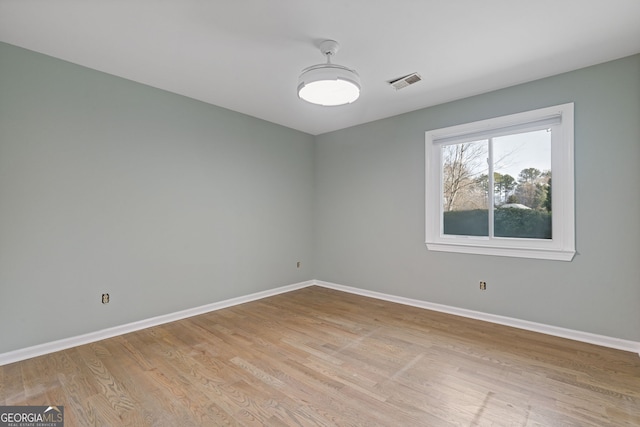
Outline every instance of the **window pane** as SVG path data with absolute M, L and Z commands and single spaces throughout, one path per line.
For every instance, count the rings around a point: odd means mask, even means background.
M 449 235 L 488 236 L 488 166 L 487 162 L 488 152 L 488 140 L 442 146 L 442 155 L 443 185 L 442 192 L 443 214 L 443 233 Z
M 551 130 L 544 129 L 535 131 L 493 138 L 494 178 L 494 236 L 502 237 L 551 239 Z

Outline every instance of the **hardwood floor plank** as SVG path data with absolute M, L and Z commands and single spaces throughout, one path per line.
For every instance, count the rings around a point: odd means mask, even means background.
M 640 359 L 638 355 L 521 330 L 316 287 L 311 287 L 0 367 L 0 404 L 65 405 L 66 426 L 461 426 L 640 426 Z
M 18 405 L 27 399 L 24 386 L 24 380 L 22 370 L 23 364 L 14 363 L 4 366 L 2 370 L 3 371 L 2 375 L 3 383 L 2 390 L 3 394 L 1 398 L 4 402 L 4 405 Z

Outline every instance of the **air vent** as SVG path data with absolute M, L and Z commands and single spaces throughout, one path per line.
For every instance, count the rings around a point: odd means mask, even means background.
M 418 82 L 422 80 L 421 76 L 417 73 L 414 73 L 389 81 L 388 82 L 391 86 L 397 90 L 399 90 Z

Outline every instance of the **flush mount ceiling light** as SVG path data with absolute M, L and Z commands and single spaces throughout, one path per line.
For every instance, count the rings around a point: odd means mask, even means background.
M 331 63 L 331 57 L 339 50 L 339 45 L 336 41 L 330 40 L 325 40 L 320 45 L 321 53 L 326 56 L 327 62 L 323 64 L 314 65 L 303 70 L 299 78 L 298 85 L 298 94 L 299 98 L 311 103 L 324 106 L 336 106 L 351 103 L 358 99 L 361 89 L 359 76 L 356 71 L 343 66 Z

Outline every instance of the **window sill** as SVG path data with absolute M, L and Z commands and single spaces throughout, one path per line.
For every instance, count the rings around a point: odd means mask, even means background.
M 444 243 L 426 242 L 427 250 L 438 251 L 482 255 L 499 256 L 563 261 L 571 261 L 575 254 L 575 250 L 547 249 L 541 249 L 502 247 L 492 246 L 492 247 L 473 245 L 467 245 L 459 243 Z

